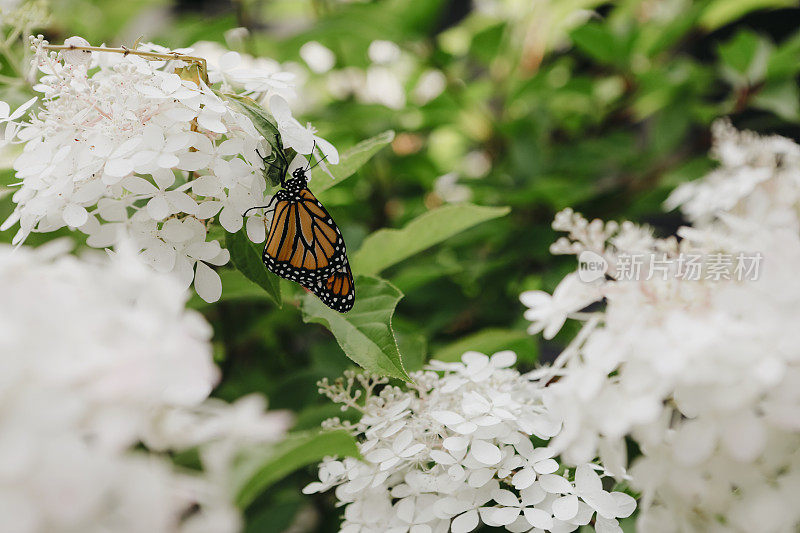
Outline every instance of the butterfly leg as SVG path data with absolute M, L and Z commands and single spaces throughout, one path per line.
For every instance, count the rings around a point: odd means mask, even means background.
M 281 159 L 283 163 L 283 167 L 272 163 L 266 159 L 266 157 L 260 153 L 260 152 L 257 148 L 256 150 L 257 155 L 261 158 L 264 163 L 270 167 L 279 171 L 281 175 L 281 186 L 284 186 L 286 177 L 285 175 L 288 168 L 288 163 L 284 154 L 278 149 L 275 154 L 279 154 Z
M 270 200 L 267 205 L 263 206 L 258 206 L 252 207 L 248 209 L 244 212 L 242 216 L 246 217 L 248 212 L 252 210 L 259 209 L 268 209 L 277 198 L 277 196 L 273 196 Z

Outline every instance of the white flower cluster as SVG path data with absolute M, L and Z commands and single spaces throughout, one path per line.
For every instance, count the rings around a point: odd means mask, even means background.
M 782 138 L 735 132 L 726 122 L 715 125 L 715 153 L 723 164 L 706 178 L 677 189 L 670 202 L 684 205 L 695 226 L 680 228 L 677 238 L 655 239 L 647 228 L 586 220 L 570 211 L 559 214 L 553 227 L 570 233 L 552 247 L 555 253 L 580 253 L 587 250 L 603 257 L 611 266 L 625 254 L 646 252 L 673 257 L 681 253 L 760 252 L 764 263 L 758 279 L 688 280 L 673 276 L 624 280 L 603 278 L 587 285 L 574 273 L 567 276 L 550 296 L 538 291 L 521 295 L 534 331 L 543 330 L 551 338 L 568 317 L 583 322 L 582 330 L 546 373 L 560 377 L 544 390 L 545 402 L 564 422 L 563 430 L 549 445 L 569 461 L 581 462 L 599 455 L 608 472 L 624 477 L 642 493 L 638 529 L 650 532 L 705 531 L 795 531 L 800 525 L 800 508 L 796 505 L 800 482 L 800 384 L 800 285 L 796 266 L 800 263 L 800 238 L 798 216 L 800 146 Z M 633 438 L 642 453 L 627 467 L 625 438 Z M 594 301 L 605 303 L 596 310 L 584 309 Z
M 692 222 L 701 224 L 709 222 L 720 212 L 727 213 L 778 227 L 793 227 L 799 231 L 798 223 L 800 211 L 800 146 L 789 139 L 779 136 L 769 136 L 761 137 L 750 131 L 737 131 L 727 120 L 720 120 L 713 125 L 714 145 L 711 154 L 721 165 L 703 179 L 680 185 L 669 197 L 666 204 L 670 209 L 680 206 L 682 210 Z
M 510 368 L 516 360 L 515 353 L 507 351 L 488 356 L 475 352 L 466 352 L 459 363 L 432 362 L 428 370 L 416 373 L 405 389 L 386 385 L 387 380 L 352 373 L 332 385 L 323 380 L 320 390 L 344 407 L 361 411 L 361 419 L 354 424 L 331 420 L 328 426 L 348 428 L 358 439 L 363 460 L 328 458 L 319 467 L 320 480 L 305 487 L 304 493 L 322 492 L 335 486 L 337 500 L 346 505 L 341 531 L 349 533 L 388 532 L 470 532 L 482 523 L 514 532 L 570 532 L 594 520 L 597 532 L 622 532 L 616 519 L 630 515 L 636 506 L 633 498 L 621 492 L 607 492 L 595 466 L 586 463 L 567 471 L 554 458 L 556 452 L 545 443 L 560 433 L 561 423 L 542 402 L 543 385 Z M 366 392 L 352 390 L 357 381 Z
M 44 75 L 34 89 L 44 94 L 43 105 L 24 122 L 23 113 L 35 102 L 31 100 L 13 113 L 0 101 L 0 123 L 5 123 L 5 142 L 23 143 L 25 148 L 13 164 L 20 186 L 13 198 L 18 207 L 1 228 L 6 229 L 20 223 L 14 242 L 21 243 L 32 231 L 47 232 L 66 226 L 85 232 L 89 246 L 110 247 L 124 239 L 132 240 L 148 263 L 161 272 L 174 272 L 186 288 L 194 281 L 196 292 L 207 301 L 216 301 L 221 295 L 220 278 L 209 265 L 224 265 L 230 257 L 217 240 L 209 240 L 209 225 L 215 217 L 228 233 L 241 230 L 243 213 L 250 207 L 264 205 L 266 188 L 261 155 L 267 155 L 270 149 L 251 122 L 196 76 L 183 69 L 188 62 L 177 60 L 154 60 L 136 55 L 74 50 L 48 52 L 42 39 L 36 39 L 36 64 Z M 316 144 L 334 165 L 339 160 L 335 148 L 293 118 L 284 97 L 293 94 L 290 77 L 268 70 L 236 68 L 237 54 L 226 57 L 227 77 L 214 69 L 211 77 L 226 88 L 242 87 L 247 95 L 267 99 L 286 146 L 309 155 Z M 254 214 L 248 221 L 248 233 L 254 241 L 264 240 L 264 218 Z M 190 49 L 171 51 L 150 44 L 140 46 L 136 51 L 163 54 L 187 54 Z M 89 44 L 78 36 L 68 39 L 66 45 L 85 46 Z
M 194 48 L 201 50 L 205 57 L 213 58 L 212 81 L 216 79 L 233 81 L 234 86 L 254 87 L 245 76 L 236 73 L 257 69 L 273 72 L 291 72 L 294 78 L 303 80 L 301 106 L 310 107 L 333 99 L 342 101 L 353 97 L 361 103 L 384 106 L 390 109 L 404 109 L 409 97 L 415 105 L 424 105 L 437 97 L 444 91 L 447 81 L 445 75 L 439 70 L 430 68 L 422 70 L 417 57 L 413 54 L 403 50 L 393 41 L 377 40 L 370 43 L 365 55 L 370 64 L 364 69 L 352 66 L 336 69 L 336 57 L 333 51 L 316 41 L 309 41 L 300 48 L 299 54 L 305 64 L 292 62 L 281 65 L 276 62 L 224 50 L 218 43 L 200 42 Z M 291 94 L 281 93 L 282 97 L 289 98 Z M 234 80 L 238 75 L 242 81 Z
M 23 533 L 80 531 L 87 532 L 221 532 L 238 530 L 240 523 L 229 492 L 234 452 L 249 442 L 273 441 L 281 437 L 289 423 L 285 414 L 265 414 L 263 398 L 247 397 L 232 405 L 207 398 L 219 375 L 212 361 L 209 326 L 198 313 L 185 310 L 186 293 L 172 277 L 158 274 L 137 260 L 133 250 L 122 251 L 110 261 L 104 256 L 82 260 L 62 253 L 65 243 L 58 241 L 37 249 L 0 247 L 0 298 L 0 355 L 3 370 L 0 382 L 0 503 L 4 531 Z M 196 448 L 200 451 L 204 472 L 181 471 L 158 452 Z

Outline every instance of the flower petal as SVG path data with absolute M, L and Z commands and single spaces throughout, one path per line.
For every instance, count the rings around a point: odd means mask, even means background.
M 78 227 L 83 225 L 88 220 L 88 212 L 84 207 L 70 203 L 65 205 L 62 214 L 62 218 L 67 225 L 71 227 Z
M 474 530 L 479 525 L 479 519 L 478 512 L 474 509 L 460 515 L 453 520 L 451 524 L 451 533 L 468 533 Z
M 473 440 L 470 450 L 472 457 L 481 463 L 487 465 L 494 465 L 500 462 L 502 458 L 502 453 L 498 447 L 486 441 L 480 440 Z
M 547 512 L 541 509 L 532 507 L 528 507 L 523 510 L 523 513 L 527 521 L 534 527 L 547 530 L 552 528 L 553 524 L 553 517 Z
M 577 515 L 578 509 L 578 498 L 574 495 L 567 495 L 555 500 L 552 505 L 553 514 L 558 520 L 567 521 L 572 519 Z
M 217 301 L 221 296 L 222 289 L 221 280 L 218 274 L 204 263 L 199 261 L 197 265 L 194 282 L 195 289 L 198 295 L 205 301 L 211 303 Z
M 556 474 L 545 474 L 540 476 L 539 477 L 539 483 L 542 489 L 549 493 L 556 494 L 563 494 L 571 492 L 572 487 L 568 480 Z

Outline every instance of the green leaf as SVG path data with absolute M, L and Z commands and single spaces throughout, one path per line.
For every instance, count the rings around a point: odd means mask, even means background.
M 338 430 L 334 431 L 314 431 L 291 435 L 275 446 L 267 450 L 259 449 L 242 458 L 235 471 L 236 503 L 241 508 L 246 507 L 262 492 L 278 480 L 300 468 L 319 461 L 326 456 L 340 456 L 361 457 L 354 439 L 347 431 Z
M 458 260 L 452 250 L 445 249 L 433 257 L 416 260 L 392 273 L 391 282 L 406 294 L 441 277 L 452 276 L 464 270 L 464 264 Z
M 642 52 L 649 57 L 653 57 L 677 45 L 690 32 L 696 27 L 699 18 L 703 13 L 708 0 L 700 0 L 685 7 L 680 16 L 667 21 L 664 25 L 647 24 L 638 28 L 639 34 L 635 42 L 636 49 Z
M 255 101 L 248 97 L 229 93 L 221 93 L 221 96 L 227 99 L 244 114 L 250 118 L 259 132 L 263 135 L 268 142 L 276 139 L 280 140 L 280 134 L 276 124 L 268 111 L 267 111 Z M 276 147 L 271 142 L 271 146 Z
M 421 370 L 424 364 L 427 351 L 427 340 L 424 335 L 401 330 L 395 327 L 395 335 L 405 368 L 410 371 L 414 371 Z
M 570 37 L 577 48 L 587 55 L 604 64 L 617 64 L 625 58 L 622 54 L 616 37 L 609 26 L 595 23 L 588 23 L 578 27 L 570 33 Z
M 355 410 L 349 409 L 343 412 L 340 405 L 332 402 L 324 402 L 326 403 L 308 405 L 295 414 L 293 431 L 312 430 L 318 430 L 324 420 L 337 417 L 343 420 L 355 423 L 360 417 L 360 413 Z
M 284 149 L 279 131 L 273 118 L 265 109 L 252 99 L 247 97 L 228 93 L 220 93 L 220 96 L 230 101 L 237 110 L 249 118 L 258 132 L 264 137 L 272 149 L 271 155 L 266 155 L 265 164 L 265 175 L 269 183 L 273 186 L 277 186 L 283 178 L 286 171 L 286 161 L 290 161 L 288 154 L 277 156 L 284 153 Z
M 394 131 L 389 130 L 361 142 L 341 154 L 339 164 L 327 166 L 333 178 L 318 166 L 311 172 L 313 191 L 318 193 L 327 189 L 346 179 L 352 175 L 379 151 L 393 140 L 395 135 Z
M 771 111 L 785 120 L 792 122 L 797 122 L 800 118 L 800 92 L 797 85 L 793 79 L 789 79 L 781 82 L 768 83 L 759 91 L 753 99 L 753 106 Z
M 272 301 L 273 297 L 258 285 L 254 283 L 244 276 L 240 271 L 233 268 L 224 268 L 216 270 L 222 280 L 223 292 L 219 301 L 259 301 L 268 300 Z M 202 309 L 214 305 L 204 301 L 196 293 L 192 293 L 190 300 L 187 305 L 194 309 Z
M 506 207 L 489 207 L 466 204 L 444 206 L 421 215 L 410 222 L 403 229 L 383 229 L 375 232 L 366 238 L 361 247 L 352 258 L 353 270 L 362 274 L 376 274 L 383 270 L 464 230 L 485 221 L 506 215 L 510 210 Z
M 719 46 L 718 50 L 721 61 L 722 74 L 732 85 L 739 86 L 757 83 L 763 79 L 766 74 L 770 56 L 772 51 L 772 45 L 764 38 L 750 31 L 741 31 L 730 40 Z
M 230 253 L 232 262 L 237 269 L 248 279 L 260 286 L 279 307 L 282 305 L 279 282 L 279 278 L 266 268 L 261 258 L 261 253 L 248 237 L 244 227 L 238 233 L 226 233 L 226 247 Z
M 792 7 L 796 5 L 795 0 L 715 0 L 708 5 L 703 14 L 700 20 L 700 25 L 707 30 L 712 31 L 738 19 L 755 10 L 785 7 Z
M 495 61 L 497 57 L 501 52 L 501 47 L 506 39 L 506 28 L 505 24 L 497 23 L 476 31 L 471 40 L 469 55 L 488 65 Z
M 244 529 L 239 530 L 243 533 L 282 533 L 286 531 L 292 531 L 292 526 L 301 510 L 307 510 L 308 503 L 305 496 L 298 491 L 292 492 L 291 487 L 282 490 L 266 503 L 259 502 L 248 515 L 244 524 Z
M 774 51 L 771 55 L 768 63 L 766 76 L 768 80 L 781 80 L 794 77 L 800 70 L 800 62 L 797 60 L 800 55 L 800 31 L 781 43 Z
M 516 352 L 520 360 L 531 363 L 537 359 L 537 346 L 534 338 L 522 330 L 516 330 L 496 328 L 488 328 L 458 340 L 434 352 L 432 358 L 446 362 L 452 362 L 459 361 L 462 355 L 467 351 L 477 351 L 489 355 L 502 350 L 512 350 Z
M 308 323 L 318 323 L 330 330 L 347 356 L 364 369 L 382 375 L 410 381 L 402 361 L 391 323 L 395 308 L 403 294 L 389 282 L 378 278 L 367 276 L 358 276 L 355 281 L 356 299 L 354 307 L 348 313 L 342 314 L 331 309 L 310 293 L 303 296 L 301 306 L 304 321 Z

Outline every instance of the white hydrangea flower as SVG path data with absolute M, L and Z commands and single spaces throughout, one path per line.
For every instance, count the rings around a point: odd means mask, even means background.
M 133 249 L 123 248 L 110 259 L 103 253 L 81 259 L 61 253 L 70 245 L 57 241 L 36 249 L 0 247 L 0 298 L 0 355 L 3 371 L 0 387 L 0 504 L 3 514 L 3 530 L 29 533 L 70 531 L 171 532 L 212 531 L 237 532 L 241 524 L 230 493 L 234 453 L 247 443 L 275 441 L 286 431 L 288 421 L 283 413 L 265 414 L 263 398 L 245 398 L 232 405 L 207 398 L 218 378 L 210 343 L 210 327 L 197 312 L 185 310 L 186 293 L 173 277 L 159 274 L 139 262 Z M 204 470 L 193 474 L 176 469 L 164 455 L 150 452 L 194 449 L 199 448 Z
M 362 102 L 382 105 L 391 109 L 403 109 L 406 104 L 406 96 L 404 84 L 407 73 L 402 65 L 394 65 L 372 64 L 366 68 L 363 84 L 356 88 L 357 95 Z
M 200 41 L 192 46 L 192 51 L 207 59 L 209 71 L 209 80 L 211 84 L 221 83 L 224 89 L 230 90 L 237 89 L 244 89 L 246 93 L 257 99 L 268 98 L 274 93 L 291 100 L 297 96 L 297 77 L 295 73 L 288 70 L 285 66 L 270 58 L 262 57 L 255 58 L 249 55 L 227 50 L 216 42 Z
M 529 333 L 534 334 L 544 331 L 543 335 L 545 339 L 552 339 L 561 328 L 569 315 L 582 309 L 601 298 L 600 292 L 592 285 L 582 282 L 576 273 L 572 273 L 567 276 L 559 283 L 552 296 L 543 291 L 526 291 L 520 295 L 520 301 L 529 308 L 523 316 L 533 324 L 527 329 Z
M 316 41 L 310 41 L 301 46 L 299 52 L 300 56 L 306 63 L 312 71 L 318 74 L 323 74 L 331 70 L 335 64 L 336 60 L 335 54 L 328 48 Z
M 796 492 L 800 486 L 800 468 L 797 451 L 800 440 L 800 341 L 796 325 L 800 319 L 800 286 L 796 269 L 800 261 L 800 182 L 793 159 L 800 155 L 800 147 L 786 139 L 736 132 L 723 122 L 717 125 L 715 151 L 722 164 L 707 177 L 678 189 L 671 200 L 684 206 L 694 226 L 679 229 L 678 239 L 655 239 L 647 228 L 587 221 L 570 211 L 560 214 L 553 226 L 570 234 L 552 247 L 555 252 L 578 254 L 588 249 L 605 259 L 610 266 L 607 277 L 588 285 L 561 282 L 558 289 L 567 292 L 552 300 L 579 301 L 588 287 L 604 299 L 604 307 L 589 313 L 578 313 L 578 306 L 563 306 L 567 316 L 584 322 L 584 327 L 551 368 L 540 369 L 536 375 L 560 377 L 543 390 L 543 403 L 563 420 L 563 429 L 548 445 L 570 462 L 582 463 L 599 455 L 606 469 L 641 491 L 640 529 L 646 531 L 792 531 L 800 527 L 800 511 L 796 504 Z M 621 279 L 618 270 L 624 256 L 642 253 L 672 259 L 672 266 L 661 275 Z M 739 253 L 761 256 L 757 277 L 714 277 L 709 257 L 736 258 Z M 698 277 L 678 276 L 680 259 L 694 255 L 707 258 Z M 536 331 L 556 304 L 540 295 L 542 312 L 532 317 Z M 642 453 L 628 468 L 624 438 L 634 439 Z M 586 495 L 582 499 L 606 519 L 601 507 L 611 503 L 604 495 L 599 499 Z M 560 325 L 562 313 L 548 323 Z
M 319 467 L 320 481 L 309 484 L 303 492 L 312 493 L 336 488 L 336 497 L 345 507 L 342 532 L 429 531 L 468 533 L 482 523 L 515 531 L 574 531 L 594 519 L 609 531 L 622 531 L 615 519 L 631 515 L 636 503 L 628 494 L 604 491 L 600 477 L 591 464 L 583 464 L 575 471 L 562 467 L 554 458 L 554 451 L 546 445 L 535 445 L 532 437 L 546 441 L 559 433 L 560 421 L 552 416 L 542 400 L 544 383 L 533 381 L 510 368 L 517 361 L 514 352 L 506 351 L 489 356 L 476 352 L 467 352 L 459 363 L 432 362 L 428 370 L 414 374 L 406 389 L 386 385 L 388 380 L 350 373 L 332 385 L 323 380 L 321 390 L 335 401 L 361 412 L 361 419 L 354 424 L 329 421 L 326 426 L 347 428 L 357 437 L 363 460 L 327 458 Z M 365 388 L 366 394 L 352 390 L 356 382 Z
M 368 48 L 368 56 L 371 61 L 377 64 L 390 64 L 399 60 L 401 56 L 401 51 L 398 45 L 394 42 L 383 40 L 376 40 L 371 42 Z
M 209 225 L 216 218 L 227 232 L 237 232 L 243 225 L 242 215 L 248 208 L 267 203 L 262 155 L 270 150 L 249 119 L 232 108 L 201 80 L 182 79 L 175 71 L 186 64 L 178 60 L 150 60 L 134 55 L 66 50 L 59 54 L 44 50 L 45 42 L 37 38 L 35 63 L 44 75 L 34 89 L 44 94 L 41 108 L 22 119 L 35 100 L 29 101 L 12 113 L 8 105 L 0 101 L 0 122 L 7 122 L 6 140 L 25 145 L 13 165 L 20 185 L 13 197 L 16 207 L 1 229 L 20 224 L 13 243 L 21 243 L 32 231 L 47 232 L 66 226 L 84 232 L 90 246 L 109 247 L 125 239 L 132 240 L 150 264 L 160 271 L 174 271 L 187 288 L 193 281 L 198 294 L 209 303 L 221 295 L 221 280 L 211 266 L 225 265 L 230 257 L 217 241 L 207 241 Z M 260 64 L 229 71 L 211 69 L 212 81 L 246 87 L 248 92 L 281 99 L 291 79 Z M 310 154 L 315 143 L 334 165 L 338 160 L 338 152 L 309 126 L 301 127 L 286 105 L 277 105 L 276 119 L 290 146 L 304 154 Z M 147 43 L 138 50 L 172 54 L 191 50 L 170 51 Z M 226 67 L 238 63 L 233 55 L 219 58 Z M 66 44 L 85 45 L 85 40 L 74 36 Z M 263 216 L 254 214 L 249 218 L 263 224 Z M 263 237 L 263 232 L 249 231 L 250 237 Z
M 315 147 L 319 148 L 327 162 L 334 165 L 339 163 L 339 155 L 335 147 L 323 138 L 316 136 L 316 130 L 309 124 L 302 126 L 292 115 L 287 101 L 279 95 L 273 95 L 269 100 L 269 109 L 275 118 L 283 141 L 286 146 L 294 149 L 300 154 L 311 154 Z
M 447 79 L 445 75 L 442 71 L 435 69 L 428 69 L 421 74 L 412 92 L 413 99 L 416 104 L 421 106 L 426 104 L 440 95 L 446 89 L 447 83 Z
M 369 63 L 365 68 L 349 66 L 339 69 L 335 69 L 336 55 L 319 43 L 312 40 L 301 47 L 300 54 L 306 65 L 296 63 L 291 66 L 300 70 L 296 73 L 307 81 L 303 87 L 302 98 L 292 106 L 301 105 L 308 107 L 319 106 L 331 100 L 342 100 L 353 97 L 363 103 L 383 106 L 392 109 L 403 109 L 407 104 L 407 91 L 417 104 L 424 105 L 442 92 L 446 84 L 445 76 L 438 70 L 421 71 L 419 60 L 412 53 L 402 50 L 398 44 L 390 41 L 377 40 L 370 43 L 365 55 Z
M 726 120 L 719 120 L 713 124 L 714 144 L 711 154 L 721 165 L 702 179 L 684 184 L 676 188 L 665 203 L 668 208 L 680 207 L 689 219 L 697 224 L 707 222 L 720 213 L 727 213 L 780 226 L 793 222 L 800 207 L 800 146 L 789 139 L 778 136 L 761 137 L 752 132 L 738 131 Z
M 450 172 L 438 177 L 434 182 L 434 191 L 437 196 L 445 202 L 452 203 L 459 203 L 469 201 L 472 197 L 472 190 L 467 186 L 459 183 L 459 174 L 456 172 Z

